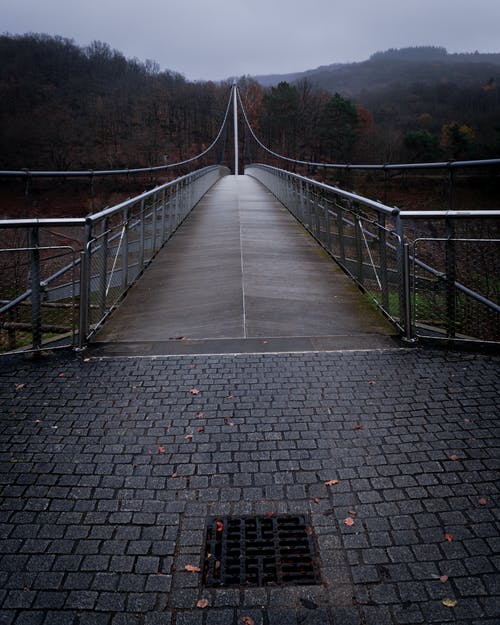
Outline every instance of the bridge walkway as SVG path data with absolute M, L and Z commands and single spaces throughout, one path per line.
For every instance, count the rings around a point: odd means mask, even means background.
M 272 194 L 253 178 L 246 176 L 225 176 L 206 195 L 159 254 L 97 336 L 93 348 L 112 355 L 134 353 L 223 353 L 227 352 L 324 350 L 342 348 L 380 348 L 395 345 L 391 337 L 395 331 L 361 294 L 357 288 Z

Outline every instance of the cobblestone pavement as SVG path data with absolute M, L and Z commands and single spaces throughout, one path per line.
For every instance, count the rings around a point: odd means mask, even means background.
M 496 625 L 500 624 L 498 558 L 500 547 L 496 498 L 498 376 L 500 359 L 491 356 L 418 349 L 376 351 L 91 360 L 65 355 L 4 364 L 0 370 L 1 416 L 1 500 L 0 624 L 28 625 L 252 625 L 384 625 L 429 624 Z M 185 566 L 201 567 L 205 524 L 209 515 L 308 514 L 320 554 L 321 586 L 205 589 L 199 573 L 186 571 Z M 200 598 L 208 599 L 208 607 L 195 607 Z

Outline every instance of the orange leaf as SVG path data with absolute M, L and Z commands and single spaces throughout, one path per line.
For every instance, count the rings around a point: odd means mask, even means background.
M 90 358 L 85 358 L 84 357 L 83 362 L 88 363 L 86 362 L 90 362 Z
M 192 434 L 188 434 L 183 437 L 187 440 L 191 440 L 193 437 L 193 435 Z
M 207 599 L 203 598 L 197 601 L 196 607 L 200 608 L 204 608 L 208 607 L 209 603 L 209 602 Z
M 19 383 L 15 385 L 16 390 L 21 390 L 27 385 L 24 383 Z
M 331 486 L 339 484 L 339 480 L 334 479 L 324 482 L 325 486 Z
M 445 539 L 449 542 L 451 543 L 453 540 L 453 535 L 451 533 L 447 532 L 444 535 Z
M 459 459 L 459 458 L 456 454 L 452 454 L 450 457 L 450 459 L 454 461 L 458 461 Z
M 197 418 L 202 418 L 204 417 L 204 413 L 202 412 L 197 412 L 196 415 Z
M 448 576 L 444 575 L 440 577 L 440 581 L 443 583 L 446 583 L 448 580 Z
M 58 377 L 65 377 L 65 373 L 62 372 L 58 374 Z
M 216 520 L 216 531 L 218 532 L 222 532 L 224 527 L 224 525 L 222 521 L 218 520 L 217 522 Z
M 317 497 L 313 497 L 312 499 L 314 503 L 318 504 L 320 503 L 320 499 Z
M 486 505 L 487 503 L 487 502 L 486 498 L 483 497 L 479 499 L 479 504 L 482 505 Z
M 356 424 L 354 428 L 355 430 L 359 430 L 363 429 L 363 426 L 362 425 L 358 423 L 359 424 Z
M 184 569 L 189 572 L 193 572 L 197 573 L 201 571 L 202 570 L 198 567 L 193 565 L 188 565 L 190 564 L 186 565 L 185 565 Z
M 355 523 L 354 519 L 350 518 L 352 517 L 346 517 L 348 518 L 344 519 L 344 524 L 350 527 L 351 525 L 352 527 Z
M 233 395 L 231 393 L 227 393 L 229 394 L 225 397 L 228 399 L 233 399 Z
M 239 618 L 241 619 L 240 620 L 243 624 L 244 625 L 255 625 L 255 622 L 251 617 L 247 616 L 243 616 Z
M 367 383 L 370 385 L 375 385 L 376 383 L 376 381 L 372 380 Z
M 162 454 L 166 452 L 165 451 L 166 448 L 162 446 L 158 447 L 158 453 Z
M 200 390 L 199 390 L 195 388 L 194 388 L 192 389 L 191 389 L 190 393 L 193 395 L 198 395 L 200 394 Z
M 177 472 L 174 472 L 171 476 L 172 478 L 176 478 L 180 476 L 179 475 Z
M 202 433 L 200 432 L 204 432 L 204 427 L 198 427 L 197 430 L 197 432 Z

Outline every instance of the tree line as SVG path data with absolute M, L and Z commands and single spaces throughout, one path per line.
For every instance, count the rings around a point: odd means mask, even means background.
M 0 169 L 76 169 L 145 167 L 182 160 L 202 151 L 215 136 L 223 117 L 230 90 L 230 82 L 190 82 L 178 73 L 161 70 L 155 62 L 129 59 L 104 43 L 96 42 L 84 48 L 65 38 L 30 34 L 18 36 L 0 35 L 0 115 Z M 346 92 L 333 92 L 306 79 L 293 83 L 284 81 L 275 86 L 265 88 L 249 77 L 240 78 L 239 87 L 250 121 L 260 139 L 274 151 L 302 160 L 367 163 L 479 158 L 500 156 L 500 99 L 496 75 L 477 83 L 429 82 L 421 81 L 410 84 L 394 84 L 360 92 L 354 97 Z M 242 157 L 246 159 L 261 157 L 246 135 Z M 221 146 L 213 159 L 231 163 L 231 156 Z M 382 64 L 385 55 L 377 54 L 376 61 Z

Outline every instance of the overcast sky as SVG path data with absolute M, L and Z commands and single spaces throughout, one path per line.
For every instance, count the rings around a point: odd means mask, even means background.
M 180 72 L 190 79 L 219 79 L 246 74 L 284 73 L 309 69 L 332 63 L 364 60 L 373 53 L 392 47 L 423 45 L 440 45 L 452 52 L 465 51 L 500 52 L 500 0 L 0 0 L 0 32 L 16 33 L 39 32 L 71 38 L 79 45 L 87 45 L 96 40 L 105 41 L 129 57 L 156 60 L 162 68 Z

